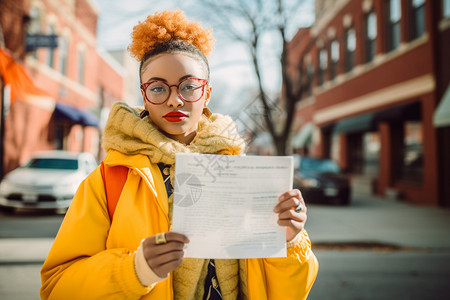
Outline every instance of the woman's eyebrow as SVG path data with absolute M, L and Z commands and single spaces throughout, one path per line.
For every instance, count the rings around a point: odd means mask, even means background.
M 154 77 L 150 78 L 147 82 L 153 81 L 155 80 L 159 81 L 168 82 L 166 79 L 158 77 Z M 180 82 L 185 79 L 187 78 L 194 77 L 196 78 L 197 77 L 191 74 L 187 74 L 189 75 L 182 76 L 179 80 L 179 82 Z
M 189 75 L 186 75 L 180 78 L 179 81 L 181 81 L 187 78 L 192 78 L 190 77 L 194 78 L 198 78 L 197 77 L 191 74 L 187 74 Z
M 153 77 L 151 78 L 147 81 L 147 82 L 156 80 L 161 81 L 167 82 L 167 80 L 163 78 L 157 77 Z

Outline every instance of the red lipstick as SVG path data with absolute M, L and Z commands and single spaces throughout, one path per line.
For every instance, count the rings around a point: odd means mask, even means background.
M 163 116 L 167 121 L 172 122 L 178 122 L 182 121 L 188 117 L 186 114 L 179 111 L 174 111 L 176 112 L 170 112 Z

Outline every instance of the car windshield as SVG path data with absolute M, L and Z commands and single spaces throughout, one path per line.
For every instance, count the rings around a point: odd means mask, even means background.
M 303 157 L 301 158 L 300 167 L 300 172 L 305 173 L 339 173 L 340 169 L 336 162 L 335 162 L 331 160 L 324 160 L 312 158 L 307 158 Z
M 24 167 L 28 168 L 41 169 L 56 169 L 73 170 L 77 170 L 78 168 L 78 161 L 74 159 L 49 158 L 34 158 L 36 159 L 31 159 Z

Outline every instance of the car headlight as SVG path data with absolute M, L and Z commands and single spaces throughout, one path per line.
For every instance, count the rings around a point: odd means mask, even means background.
M 307 178 L 309 179 L 304 179 L 302 180 L 302 184 L 304 187 L 311 188 L 315 188 L 320 186 L 320 184 L 318 180 L 314 178 Z
M 0 184 L 0 193 L 4 195 L 7 194 L 9 194 L 12 188 L 12 184 L 6 180 L 3 180 Z

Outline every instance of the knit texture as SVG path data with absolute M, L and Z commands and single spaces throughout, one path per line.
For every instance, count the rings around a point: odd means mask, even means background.
M 239 135 L 235 124 L 229 116 L 214 114 L 208 117 L 204 114 L 199 122 L 196 136 L 188 146 L 166 137 L 151 120 L 148 116 L 140 118 L 141 109 L 135 109 L 122 102 L 117 102 L 113 106 L 104 130 L 103 146 L 106 151 L 115 150 L 128 155 L 142 154 L 147 155 L 153 164 L 162 163 L 171 165 L 170 172 L 170 178 L 173 186 L 176 153 L 200 153 L 238 155 L 244 150 L 244 141 Z M 180 266 L 174 272 L 174 299 L 194 299 L 203 294 L 203 282 L 207 272 L 207 261 L 202 259 L 185 258 Z M 244 280 L 246 275 L 240 274 L 238 260 L 216 260 L 216 273 L 224 299 L 237 299 L 239 292 L 239 277 Z M 169 199 L 169 219 L 172 220 L 173 202 L 173 194 Z

